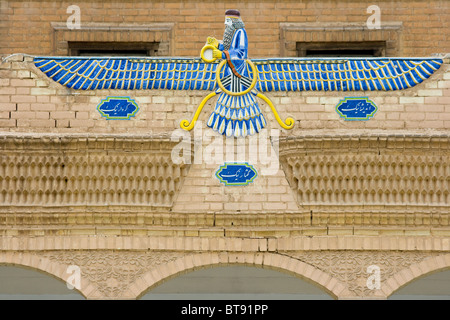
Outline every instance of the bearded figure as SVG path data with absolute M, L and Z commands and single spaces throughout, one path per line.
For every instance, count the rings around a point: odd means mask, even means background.
M 251 83 L 251 79 L 249 79 L 249 69 L 246 62 L 248 51 L 248 42 L 247 35 L 244 24 L 240 16 L 240 12 L 236 10 L 227 10 L 225 14 L 225 29 L 222 44 L 216 38 L 209 37 L 207 42 L 216 48 L 213 52 L 213 57 L 217 59 L 226 59 L 227 63 L 224 71 L 223 86 L 231 92 L 241 92 L 247 89 Z M 243 137 L 257 133 L 266 126 L 266 121 L 259 107 L 254 93 L 250 92 L 242 95 L 231 96 L 222 91 L 219 96 L 214 110 L 210 116 L 207 125 L 216 131 L 227 136 Z

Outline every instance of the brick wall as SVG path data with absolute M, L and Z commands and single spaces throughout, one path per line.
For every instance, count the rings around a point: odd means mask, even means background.
M 450 126 L 450 66 L 445 58 L 445 63 L 428 79 L 419 85 L 406 90 L 386 92 L 316 92 L 312 91 L 268 93 L 283 120 L 289 116 L 297 120 L 293 130 L 280 129 L 268 104 L 259 101 L 268 123 L 267 129 L 256 136 L 259 146 L 265 148 L 253 163 L 260 174 L 251 185 L 241 188 L 224 187 L 214 175 L 218 167 L 226 161 L 248 161 L 250 152 L 250 139 L 226 139 L 205 126 L 216 99 L 211 99 L 204 108 L 194 129 L 188 136 L 195 138 L 198 130 L 203 143 L 196 148 L 204 154 L 211 152 L 211 142 L 217 142 L 224 152 L 224 158 L 211 161 L 194 161 L 171 207 L 173 213 L 191 213 L 194 221 L 199 213 L 240 213 L 232 216 L 214 216 L 215 224 L 245 224 L 256 216 L 251 213 L 282 214 L 280 218 L 260 216 L 256 225 L 293 223 L 289 214 L 296 212 L 296 223 L 307 224 L 310 220 L 322 226 L 334 220 L 338 224 L 346 224 L 346 214 L 336 214 L 334 205 L 311 218 L 309 206 L 328 205 L 333 197 L 345 199 L 350 189 L 353 196 L 361 198 L 361 191 L 368 192 L 364 197 L 366 206 L 370 201 L 372 207 L 338 209 L 360 214 L 364 224 L 380 223 L 386 216 L 385 202 L 401 206 L 399 210 L 391 208 L 390 217 L 397 221 L 407 220 L 403 207 L 405 199 L 413 197 L 417 212 L 408 211 L 408 219 L 417 220 L 431 203 L 439 210 L 447 208 L 449 196 L 448 182 L 440 172 L 446 170 L 448 150 L 446 143 Z M 35 137 L 45 141 L 47 136 L 99 139 L 131 139 L 140 145 L 140 139 L 154 139 L 158 135 L 169 139 L 176 130 L 181 133 L 180 122 L 184 119 L 191 120 L 196 108 L 206 95 L 206 91 L 134 90 L 107 90 L 85 91 L 68 89 L 52 81 L 33 65 L 31 56 L 16 55 L 0 65 L 0 128 L 5 140 L 16 137 L 21 141 Z M 411 188 L 390 184 L 381 195 L 377 184 L 365 175 L 336 189 L 332 194 L 315 194 L 317 185 L 329 183 L 323 179 L 329 162 L 332 168 L 348 163 L 370 163 L 370 172 L 377 172 L 377 162 L 382 166 L 379 170 L 387 170 L 394 178 L 398 154 L 411 169 L 410 175 L 402 174 Z M 344 121 L 334 109 L 340 100 L 350 96 L 367 96 L 378 105 L 378 112 L 369 121 Z M 140 110 L 129 120 L 108 120 L 100 115 L 97 106 L 106 96 L 129 96 L 137 102 Z M 266 175 L 261 172 L 268 169 L 263 162 L 276 154 L 272 138 L 278 134 L 283 138 L 297 139 L 293 158 L 291 147 L 280 152 L 280 159 L 274 157 L 275 170 Z M 320 163 L 309 179 L 308 190 L 300 186 L 293 173 L 300 177 L 309 163 Z M 436 182 L 436 186 L 425 184 L 415 188 L 416 176 Z M 336 181 L 346 180 L 345 170 L 336 170 Z M 244 141 L 245 159 L 239 159 L 239 141 Z M 230 140 L 233 148 L 231 152 L 233 159 L 228 159 L 227 144 Z M 358 165 L 347 169 L 359 177 Z M 437 150 L 438 154 L 432 154 L 426 150 Z M 442 167 L 436 166 L 442 157 Z M 304 163 L 306 155 L 312 158 Z M 380 178 L 379 185 L 387 182 Z M 365 156 L 357 151 L 369 152 Z M 371 188 L 361 187 L 367 183 Z M 407 148 L 410 159 L 404 152 Z M 306 195 L 299 191 L 311 192 Z M 390 137 L 391 142 L 382 137 Z M 361 205 L 357 201 L 351 205 Z M 327 232 L 325 227 L 319 232 Z M 366 215 L 372 216 L 366 221 Z
M 284 138 L 284 148 L 280 142 L 280 167 L 273 175 L 263 176 L 261 163 L 254 163 L 259 175 L 251 185 L 243 187 L 226 187 L 213 176 L 220 164 L 193 163 L 187 172 L 166 169 L 171 166 L 168 155 L 173 142 L 151 134 L 169 134 L 178 128 L 182 119 L 190 119 L 204 96 L 205 91 L 136 91 L 114 90 L 82 91 L 71 90 L 54 83 L 35 68 L 30 57 L 17 55 L 0 64 L 0 247 L 0 263 L 22 265 L 44 271 L 66 280 L 68 265 L 81 265 L 87 281 L 83 281 L 82 294 L 91 299 L 136 298 L 143 291 L 179 273 L 220 264 L 244 264 L 285 270 L 319 284 L 338 298 L 384 298 L 413 279 L 432 272 L 448 269 L 450 262 L 448 251 L 450 231 L 449 205 L 450 105 L 450 66 L 448 61 L 429 79 L 414 88 L 397 92 L 312 92 L 268 93 L 283 119 L 291 115 L 297 122 L 292 131 L 280 130 Z M 335 107 L 340 98 L 367 95 L 380 109 L 370 121 L 343 121 L 336 112 Z M 133 97 L 141 109 L 131 120 L 111 121 L 102 118 L 96 108 L 103 97 L 116 95 Z M 388 273 L 383 272 L 382 289 L 374 292 L 365 287 L 368 265 L 390 266 Z M 215 100 L 211 99 L 204 109 L 196 127 L 206 133 L 213 133 L 205 124 Z M 163 178 L 179 184 L 167 190 L 171 201 L 160 202 L 156 193 L 168 185 Z M 261 102 L 270 129 L 280 129 L 269 108 Z M 104 260 L 110 266 L 127 272 L 104 279 Z M 327 181 L 338 185 L 335 201 L 327 186 Z M 143 267 L 135 280 L 128 273 L 140 263 Z M 144 170 L 159 160 L 158 175 Z M 245 139 L 223 139 L 220 135 L 219 144 L 226 148 L 226 142 Z M 347 197 L 364 198 L 364 202 L 341 201 Z M 260 132 L 264 146 L 272 142 Z M 338 261 L 343 267 L 334 270 L 332 261 Z M 166 151 L 158 154 L 152 144 Z M 206 150 L 209 143 L 205 140 L 200 149 Z M 106 294 L 97 288 L 109 288 Z
M 134 90 L 98 90 L 94 91 L 72 90 L 55 83 L 34 66 L 32 58 L 19 55 L 0 65 L 0 130 L 14 132 L 92 133 L 170 133 L 180 127 L 180 123 L 184 118 L 190 121 L 197 107 L 206 95 L 206 91 Z M 444 64 L 431 78 L 412 88 L 398 91 L 350 92 L 316 92 L 312 91 L 267 93 L 283 119 L 291 115 L 297 122 L 291 131 L 281 130 L 281 135 L 298 135 L 307 130 L 324 130 L 328 132 L 335 130 L 356 130 L 369 131 L 405 130 L 409 131 L 446 130 L 450 129 L 450 64 Z M 378 107 L 378 111 L 370 121 L 344 121 L 334 109 L 341 99 L 352 96 L 368 96 Z M 100 115 L 97 106 L 106 96 L 131 96 L 137 103 L 140 109 L 135 116 L 126 121 L 109 121 Z M 260 104 L 268 122 L 268 128 L 280 129 L 269 106 L 260 99 Z M 208 101 L 199 118 L 204 131 L 208 130 L 206 123 L 215 103 L 215 98 Z
M 302 0 L 272 1 L 247 1 L 228 3 L 224 1 L 151 1 L 108 1 L 104 0 L 86 1 L 11 1 L 1 0 L 0 5 L 0 55 L 21 52 L 37 55 L 64 55 L 64 39 L 59 39 L 61 32 L 55 24 L 65 23 L 71 14 L 66 12 L 69 6 L 75 4 L 81 8 L 81 27 L 125 27 L 124 32 L 111 31 L 91 33 L 91 38 L 83 38 L 77 30 L 67 31 L 69 39 L 74 35 L 75 41 L 86 40 L 92 41 L 99 37 L 109 41 L 140 41 L 151 39 L 170 39 L 170 54 L 178 56 L 197 56 L 207 37 L 211 35 L 221 39 L 224 31 L 223 18 L 225 10 L 234 7 L 240 10 L 248 32 L 249 40 L 249 56 L 254 57 L 267 57 L 293 54 L 288 51 L 296 46 L 292 41 L 319 41 L 322 36 L 327 41 L 386 40 L 393 53 L 400 56 L 426 56 L 437 53 L 450 51 L 448 32 L 450 17 L 450 4 L 447 0 L 429 1 L 422 0 L 410 1 L 386 1 L 382 0 L 375 2 L 381 10 L 381 30 L 369 30 L 364 26 L 370 15 L 367 11 L 368 6 L 375 3 L 364 1 L 306 1 Z M 137 34 L 131 38 L 125 26 L 166 26 L 173 23 L 173 32 L 167 35 L 158 31 L 148 31 L 149 35 Z M 332 32 L 325 31 L 320 34 L 315 30 L 302 30 L 284 39 L 281 31 L 286 24 L 305 24 L 309 26 L 332 27 Z M 345 32 L 343 28 L 350 25 L 360 27 L 353 32 Z M 393 23 L 399 27 L 395 31 L 382 29 Z

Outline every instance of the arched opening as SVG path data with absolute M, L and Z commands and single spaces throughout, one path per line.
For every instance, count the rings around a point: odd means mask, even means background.
M 433 272 L 414 280 L 408 283 L 396 291 L 387 298 L 390 300 L 450 300 L 450 269 Z
M 161 283 L 147 291 L 140 299 L 149 300 L 180 300 L 184 299 L 193 300 L 265 300 L 331 300 L 334 298 L 318 286 L 295 276 L 276 270 L 252 266 L 240 265 L 216 266 L 212 265 L 201 269 L 180 274 Z
M 16 265 L 0 265 L 0 300 L 79 300 L 86 299 L 75 289 L 69 289 L 64 281 L 58 279 L 47 273 L 42 272 L 38 270 Z

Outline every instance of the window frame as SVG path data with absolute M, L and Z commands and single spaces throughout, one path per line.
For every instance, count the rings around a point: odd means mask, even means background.
M 365 23 L 345 23 L 341 22 L 331 23 L 280 23 L 280 57 L 297 57 L 299 53 L 297 47 L 297 43 L 328 43 L 336 45 L 340 43 L 347 43 L 352 44 L 356 43 L 385 42 L 385 49 L 384 56 L 389 57 L 400 56 L 402 52 L 403 32 L 403 26 L 402 22 L 394 22 L 384 21 L 381 25 L 380 29 L 368 29 Z
M 158 56 L 159 42 L 90 42 L 68 41 L 68 52 L 69 56 Z
M 51 25 L 53 29 L 53 35 L 52 39 L 53 45 L 53 54 L 56 56 L 66 56 L 70 54 L 69 46 L 69 42 L 73 42 L 96 43 L 100 42 L 123 43 L 151 43 L 158 42 L 159 44 L 157 56 L 172 56 L 174 53 L 174 23 L 157 23 L 145 25 L 126 25 L 112 26 L 108 24 L 100 23 L 83 23 L 81 29 L 68 29 L 66 23 L 54 22 Z

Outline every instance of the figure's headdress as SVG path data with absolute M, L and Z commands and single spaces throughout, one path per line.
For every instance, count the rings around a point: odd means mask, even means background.
M 232 23 L 234 28 L 236 29 L 240 29 L 245 27 L 245 26 L 241 18 L 240 12 L 238 10 L 234 9 L 228 9 L 227 11 L 226 9 L 225 16 L 227 18 L 232 18 Z
M 235 18 L 240 18 L 240 12 L 238 10 L 234 9 L 230 9 L 226 11 L 225 14 L 226 17 Z

